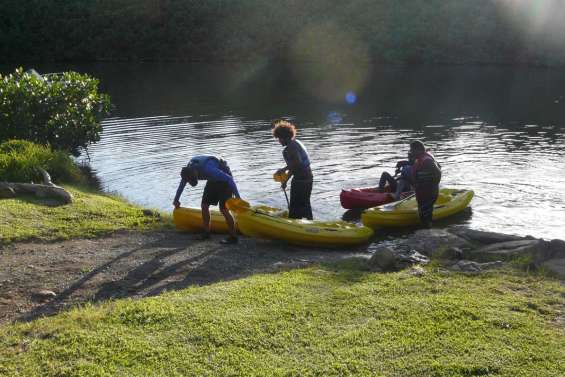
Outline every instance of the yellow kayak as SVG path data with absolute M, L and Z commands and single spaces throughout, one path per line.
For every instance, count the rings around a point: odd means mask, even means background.
M 177 229 L 181 230 L 197 232 L 203 231 L 202 217 L 200 208 L 190 208 L 180 207 L 173 210 L 173 221 Z M 224 217 L 219 210 L 210 210 L 211 224 L 211 231 L 214 233 L 228 233 L 228 227 Z
M 236 216 L 239 231 L 246 236 L 282 240 L 295 245 L 319 247 L 330 247 L 351 246 L 366 243 L 373 234 L 373 230 L 364 226 L 360 226 L 344 221 L 317 221 L 285 218 L 287 213 L 273 207 L 259 206 L 249 207 L 249 204 L 241 200 L 231 199 L 225 204 Z
M 417 203 L 414 196 L 408 199 L 379 206 L 365 211 L 362 215 L 362 221 L 364 225 L 375 229 L 381 227 L 401 227 L 415 225 L 420 223 L 418 212 Z M 441 189 L 433 210 L 433 220 L 438 220 L 455 214 L 460 212 L 468 206 L 475 193 L 471 190 L 445 189 Z

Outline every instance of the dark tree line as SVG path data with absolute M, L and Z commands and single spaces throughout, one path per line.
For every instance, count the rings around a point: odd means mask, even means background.
M 486 63 L 560 65 L 565 64 L 565 47 L 558 36 L 560 30 L 553 28 L 564 14 L 555 0 L 511 0 L 524 8 L 509 8 L 507 0 L 347 0 L 93 0 L 0 0 L 0 62 L 20 62 L 36 60 L 61 61 L 125 60 L 240 60 L 261 58 L 284 59 L 293 54 L 305 59 L 328 58 L 303 51 L 296 52 L 295 45 L 308 31 L 313 37 L 311 43 L 330 43 L 333 36 L 329 31 L 343 34 L 338 41 L 347 42 L 350 37 L 363 47 L 367 57 L 378 62 L 407 63 Z M 536 28 L 530 22 L 535 9 L 529 9 L 527 3 L 551 7 Z M 316 36 L 331 40 L 319 42 Z

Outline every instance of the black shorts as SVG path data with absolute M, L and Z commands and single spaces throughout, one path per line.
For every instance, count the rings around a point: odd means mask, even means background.
M 217 205 L 221 208 L 225 207 L 225 202 L 233 196 L 233 192 L 230 186 L 227 182 L 207 181 L 204 190 L 202 198 L 202 203 L 210 205 Z

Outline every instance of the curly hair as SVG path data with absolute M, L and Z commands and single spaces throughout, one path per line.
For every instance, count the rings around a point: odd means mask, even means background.
M 295 125 L 288 121 L 281 119 L 279 119 L 272 122 L 273 129 L 273 133 L 274 137 L 284 139 L 291 139 L 295 137 L 296 133 L 296 129 Z

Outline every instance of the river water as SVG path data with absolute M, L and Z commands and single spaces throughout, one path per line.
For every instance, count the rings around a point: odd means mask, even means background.
M 315 218 L 324 219 L 342 218 L 345 211 L 340 207 L 339 194 L 342 188 L 375 186 L 383 169 L 393 172 L 396 161 L 405 158 L 409 142 L 419 138 L 431 149 L 443 168 L 442 186 L 475 190 L 475 197 L 470 210 L 448 223 L 468 224 L 471 228 L 547 238 L 565 238 L 565 70 L 498 67 L 374 67 L 350 89 L 342 78 L 304 76 L 303 71 L 264 64 L 225 65 L 164 63 L 160 64 L 105 64 L 38 68 L 45 71 L 72 69 L 93 74 L 101 80 L 103 90 L 111 95 L 116 108 L 111 117 L 105 121 L 101 141 L 89 149 L 90 163 L 101 179 L 104 188 L 143 206 L 169 211 L 179 179 L 179 171 L 193 155 L 204 154 L 222 155 L 229 163 L 242 196 L 251 202 L 285 208 L 286 202 L 279 185 L 271 179 L 273 172 L 283 164 L 281 147 L 271 135 L 270 120 L 281 117 L 291 118 L 299 126 L 298 137 L 310 152 L 315 179 L 312 201 Z M 187 206 L 200 206 L 201 185 L 185 190 L 180 202 Z

